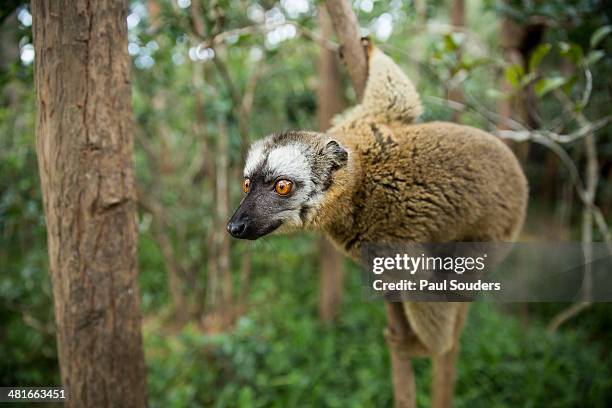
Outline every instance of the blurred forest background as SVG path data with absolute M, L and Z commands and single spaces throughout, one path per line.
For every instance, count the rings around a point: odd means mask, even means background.
M 392 394 L 388 354 L 382 333 L 386 322 L 382 305 L 363 301 L 357 267 L 341 259 L 322 238 L 309 234 L 269 237 L 254 243 L 230 241 L 224 225 L 241 198 L 241 168 L 248 143 L 266 134 L 288 128 L 324 129 L 333 115 L 357 100 L 336 52 L 337 42 L 322 4 L 306 0 L 151 0 L 131 2 L 127 19 L 135 121 L 135 160 L 139 201 L 139 253 L 144 343 L 151 406 L 331 406 L 391 406 Z M 451 120 L 486 129 L 508 140 L 525 168 L 531 187 L 529 215 L 521 241 L 568 240 L 609 241 L 612 212 L 612 35 L 612 4 L 606 1 L 468 0 L 394 1 L 353 0 L 361 29 L 405 69 L 424 98 L 424 120 Z M 60 384 L 43 211 L 35 150 L 35 91 L 33 77 L 32 17 L 28 3 L 8 0 L 0 5 L 0 385 L 47 385 Z M 608 304 L 564 304 L 474 305 L 463 336 L 455 406 L 610 406 L 612 402 L 612 307 Z M 428 406 L 430 367 L 425 360 L 415 365 L 419 406 Z

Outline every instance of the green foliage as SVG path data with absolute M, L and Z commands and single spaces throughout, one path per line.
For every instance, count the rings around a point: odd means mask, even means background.
M 535 323 L 525 328 L 515 319 L 499 313 L 486 304 L 479 304 L 472 312 L 463 340 L 463 358 L 459 367 L 458 394 L 465 388 L 469 395 L 464 401 L 466 405 L 501 406 L 582 406 L 605 407 L 612 396 L 611 392 L 610 361 L 601 360 L 602 349 L 585 349 L 582 345 L 588 341 L 588 335 L 581 331 L 565 331 L 552 336 Z M 468 357 L 472 354 L 478 358 Z
M 542 97 L 548 93 L 554 90 L 559 88 L 568 82 L 568 78 L 560 76 L 554 76 L 552 77 L 544 78 L 536 82 L 534 87 L 536 94 L 540 97 Z
M 332 327 L 322 327 L 316 317 L 315 305 L 310 302 L 305 305 L 295 299 L 307 298 L 316 288 L 315 269 L 309 268 L 302 273 L 292 274 L 291 278 L 267 279 L 258 288 L 267 292 L 265 305 L 260 305 L 240 320 L 232 334 L 206 335 L 189 326 L 177 335 L 159 335 L 157 330 L 149 330 L 146 339 L 146 350 L 149 369 L 149 383 L 153 406 L 275 407 L 296 406 L 352 407 L 392 406 L 388 355 L 382 335 L 385 319 L 382 304 L 364 303 L 360 295 L 360 279 L 357 270 L 350 270 L 347 294 L 338 323 Z M 525 329 L 515 317 L 502 313 L 490 304 L 475 304 L 472 309 L 463 338 L 455 407 L 525 406 L 583 406 L 604 407 L 612 397 L 612 361 L 609 356 L 602 359 L 602 348 L 583 346 L 589 342 L 587 333 L 581 330 L 566 331 L 550 336 L 538 322 Z M 415 360 L 415 366 L 419 406 L 429 406 L 430 367 L 426 360 Z
M 583 49 L 577 44 L 563 41 L 559 43 L 560 55 L 569 59 L 575 64 L 579 64 L 583 57 Z
M 245 300 L 248 310 L 232 331 L 207 335 L 194 320 L 177 334 L 166 317 L 171 302 L 167 287 L 166 264 L 156 236 L 157 221 L 146 208 L 139 213 L 139 250 L 140 282 L 145 324 L 144 336 L 152 407 L 392 406 L 388 356 L 382 333 L 385 322 L 383 306 L 362 301 L 359 274 L 353 265 L 347 272 L 348 284 L 338 323 L 327 328 L 320 325 L 316 316 L 318 277 L 316 240 L 313 236 L 273 237 L 254 244 L 252 287 Z M 610 114 L 610 14 L 597 2 L 587 0 L 532 2 L 468 1 L 469 34 L 435 30 L 436 21 L 448 21 L 448 2 L 428 1 L 426 13 L 432 27 L 420 30 L 411 2 L 354 2 L 362 28 L 414 78 L 425 105 L 424 120 L 447 120 L 452 111 L 431 97 L 446 98 L 449 83 L 460 85 L 471 108 L 462 113 L 461 122 L 488 130 L 496 125 L 482 112 L 494 111 L 497 103 L 511 96 L 499 83 L 504 77 L 513 87 L 512 93 L 534 90 L 542 127 L 572 132 L 576 125 L 568 122 L 556 97 L 560 92 L 569 98 L 574 108 L 596 119 Z M 215 149 L 225 127 L 230 141 L 230 204 L 240 201 L 241 138 L 238 108 L 226 79 L 212 60 L 194 58 L 204 40 L 193 35 L 190 11 L 169 0 L 156 2 L 162 7 L 153 22 L 144 1 L 132 1 L 130 11 L 141 20 L 129 31 L 135 122 L 135 164 L 139 189 L 152 195 L 164 207 L 169 238 L 187 283 L 185 290 L 191 303 L 202 303 L 208 274 L 208 239 L 214 227 L 215 201 L 206 163 L 198 161 L 205 146 Z M 0 385 L 47 385 L 59 383 L 43 213 L 34 147 L 34 90 L 32 67 L 15 60 L 0 76 Z M 530 305 L 532 319 L 526 328 L 513 315 L 486 304 L 475 305 L 463 338 L 456 407 L 525 406 L 607 406 L 612 399 L 612 364 L 609 348 L 612 325 L 609 305 L 598 305 L 551 336 L 542 328 L 563 305 Z M 221 58 L 236 91 L 243 95 L 253 74 L 260 70 L 246 139 L 252 140 L 284 128 L 315 128 L 318 45 L 298 30 L 295 36 L 273 45 L 262 32 L 248 30 L 223 40 Z M 204 7 L 204 37 L 255 25 L 253 15 L 278 15 L 309 33 L 316 32 L 315 3 L 309 2 L 308 10 L 291 17 L 281 1 L 219 1 L 220 18 L 212 7 Z M 534 16 L 548 16 L 553 25 L 523 65 L 505 64 L 499 44 L 498 19 L 504 14 L 524 23 Z M 538 164 L 547 158 L 535 148 L 536 157 L 527 163 L 532 193 L 532 209 L 546 200 L 540 187 L 548 182 Z M 415 361 L 419 406 L 429 406 L 430 367 L 426 360 Z M 609 127 L 597 134 L 602 173 L 609 171 L 612 155 Z M 377 22 L 385 12 L 393 16 L 393 27 L 389 39 L 376 37 Z M 236 281 L 245 244 L 233 242 L 231 265 Z M 581 105 L 586 89 L 585 68 L 594 78 L 589 104 Z M 28 27 L 19 26 L 15 36 L 23 45 L 32 41 Z M 575 210 L 568 207 L 570 227 L 578 225 Z M 351 104 L 355 98 L 345 77 L 346 96 Z M 567 147 L 569 154 L 579 156 L 580 148 Z M 602 176 L 601 193 L 611 187 Z M 562 173 L 553 182 L 566 182 Z
M 531 72 L 536 71 L 540 64 L 544 58 L 552 49 L 552 45 L 548 43 L 544 43 L 540 45 L 533 51 L 529 60 L 529 71 Z
M 505 77 L 508 82 L 514 87 L 519 87 L 523 78 L 525 74 L 524 68 L 519 65 L 515 64 L 507 67 L 505 73 Z
M 16 107 L 0 96 L 0 385 L 19 384 L 28 385 L 47 384 L 58 384 L 53 313 L 51 306 L 51 290 L 47 267 L 46 237 L 34 146 L 34 95 L 32 91 L 32 79 L 13 79 L 4 89 L 19 105 L 19 115 L 15 114 Z
M 594 65 L 604 57 L 605 57 L 605 52 L 601 50 L 595 50 L 588 53 L 584 61 L 585 65 L 590 66 Z
M 612 32 L 612 26 L 608 25 L 606 25 L 599 28 L 595 31 L 591 37 L 590 42 L 590 47 L 594 49 L 595 48 L 596 48 L 603 39 Z

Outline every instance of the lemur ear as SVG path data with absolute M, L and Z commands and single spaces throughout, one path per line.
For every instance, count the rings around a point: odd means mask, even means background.
M 338 169 L 342 167 L 347 164 L 348 158 L 348 153 L 338 142 L 334 140 L 330 140 L 325 146 L 322 150 L 322 152 L 330 161 L 332 170 Z

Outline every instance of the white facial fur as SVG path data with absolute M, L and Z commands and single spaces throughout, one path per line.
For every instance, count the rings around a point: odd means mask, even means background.
M 267 167 L 271 174 L 272 173 L 274 178 L 284 176 L 301 179 L 310 177 L 310 167 L 299 145 L 297 144 L 289 144 L 291 145 L 282 146 L 271 150 L 267 159 Z
M 294 195 L 289 199 L 296 203 L 295 209 L 284 211 L 278 215 L 285 220 L 283 226 L 290 227 L 301 227 L 303 224 L 299 214 L 302 203 L 307 203 L 311 206 L 315 203 L 308 197 L 314 187 L 311 178 L 311 170 L 310 165 L 299 144 L 290 144 L 272 150 L 269 154 L 267 160 L 267 167 L 274 178 L 279 177 L 287 177 L 296 181 L 300 181 L 302 185 L 296 188 Z
M 252 145 L 248 153 L 244 169 L 244 178 L 252 174 L 262 162 L 265 158 L 264 154 L 266 145 L 266 140 L 259 140 Z
M 308 159 L 308 146 L 295 142 L 275 147 L 270 146 L 264 139 L 253 145 L 249 152 L 245 166 L 244 173 L 245 177 L 252 177 L 255 172 L 261 171 L 265 173 L 270 180 L 285 177 L 296 183 L 294 192 L 286 198 L 289 209 L 284 209 L 275 215 L 284 221 L 281 230 L 285 230 L 303 226 L 303 221 L 300 215 L 300 211 L 304 206 L 315 209 L 323 194 L 311 194 L 315 188 L 313 181 L 311 165 Z

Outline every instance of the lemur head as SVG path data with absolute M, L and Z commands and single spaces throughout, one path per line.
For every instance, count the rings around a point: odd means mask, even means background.
M 244 170 L 243 190 L 246 194 L 228 224 L 227 229 L 232 236 L 243 239 L 256 239 L 282 227 L 286 229 L 298 228 L 306 225 L 316 211 L 326 192 L 333 185 L 333 173 L 348 162 L 348 152 L 336 141 L 326 134 L 304 131 L 290 131 L 268 136 L 252 145 L 248 154 Z

